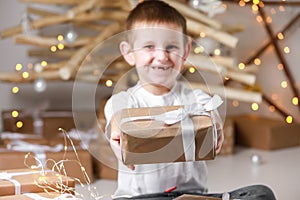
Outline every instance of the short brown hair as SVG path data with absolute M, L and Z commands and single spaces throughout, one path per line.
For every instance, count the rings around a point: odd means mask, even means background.
M 145 0 L 137 5 L 130 13 L 128 17 L 126 22 L 127 22 L 126 28 L 127 30 L 131 30 L 134 24 L 138 22 L 147 22 L 170 23 L 178 25 L 180 27 L 182 27 L 182 31 L 185 36 L 187 33 L 186 20 L 176 9 L 172 7 L 168 4 L 162 1 L 156 0 Z

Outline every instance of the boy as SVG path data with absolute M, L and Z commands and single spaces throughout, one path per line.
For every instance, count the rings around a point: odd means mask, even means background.
M 130 88 L 126 91 L 115 94 L 110 98 L 105 107 L 105 115 L 108 123 L 106 132 L 110 140 L 111 145 L 117 157 L 120 159 L 120 136 L 121 132 L 112 117 L 114 113 L 124 108 L 143 107 L 164 106 L 183 105 L 195 103 L 204 104 L 212 98 L 208 95 L 200 90 L 193 90 L 178 82 L 177 79 L 182 69 L 183 64 L 189 54 L 191 46 L 191 42 L 186 35 L 187 34 L 185 18 L 175 9 L 162 1 L 145 1 L 136 6 L 131 12 L 127 19 L 127 24 L 128 36 L 126 41 L 121 42 L 120 46 L 120 50 L 124 58 L 131 66 L 135 66 L 139 77 L 139 81 L 134 87 Z M 145 194 L 164 192 L 166 190 L 175 186 L 181 191 L 190 190 L 195 190 L 206 193 L 207 189 L 206 183 L 207 175 L 206 163 L 203 161 L 191 162 L 165 163 L 130 166 L 125 166 L 119 161 L 118 189 L 115 193 L 115 197 L 123 196 L 127 197 Z M 218 134 L 216 153 L 219 153 L 223 140 L 222 123 L 216 112 L 213 113 L 214 119 L 217 120 Z

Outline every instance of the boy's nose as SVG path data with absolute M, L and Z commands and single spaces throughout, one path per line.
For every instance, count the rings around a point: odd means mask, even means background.
M 156 49 L 155 52 L 155 58 L 161 62 L 165 62 L 168 60 L 169 52 L 168 54 L 167 50 L 163 49 Z

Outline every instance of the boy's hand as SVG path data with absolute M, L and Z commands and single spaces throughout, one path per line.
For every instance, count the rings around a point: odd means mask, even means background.
M 111 125 L 111 131 L 110 144 L 112 149 L 116 156 L 119 160 L 122 160 L 121 155 L 120 141 L 121 135 L 121 131 L 116 124 L 115 120 L 113 119 L 112 118 Z M 136 169 L 134 165 L 128 165 L 126 166 L 132 170 Z

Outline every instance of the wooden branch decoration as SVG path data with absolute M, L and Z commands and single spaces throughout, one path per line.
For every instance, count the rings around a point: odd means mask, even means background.
M 73 8 L 67 11 L 67 15 L 69 19 L 72 19 L 77 15 L 86 11 L 90 9 L 95 5 L 96 1 L 97 0 L 90 0 L 85 2 L 84 2 Z
M 189 82 L 188 85 L 194 89 L 200 89 L 210 94 L 218 94 L 223 97 L 229 99 L 237 100 L 245 102 L 254 102 L 261 103 L 262 101 L 262 96 L 260 93 L 251 91 L 247 91 L 239 89 L 231 88 L 232 87 L 212 86 L 208 86 L 204 84 L 198 83 Z
M 212 28 L 202 24 L 194 20 L 187 18 L 187 27 L 189 32 L 196 35 L 199 35 L 200 32 L 204 32 L 207 36 L 212 38 L 218 41 L 223 44 L 232 48 L 235 48 L 238 42 L 238 38 L 231 35 L 222 31 L 216 30 Z
M 216 29 L 220 29 L 222 26 L 219 22 L 211 18 L 188 6 L 179 2 L 177 2 L 173 0 L 166 0 L 167 3 L 174 7 L 180 12 L 187 17 L 188 17 L 208 25 L 213 28 Z
M 194 56 L 189 56 L 186 63 L 188 64 L 186 65 L 191 65 L 195 67 L 200 71 L 203 70 L 218 74 L 219 74 L 223 77 L 228 77 L 234 80 L 248 85 L 252 85 L 255 83 L 256 77 L 255 75 L 251 74 L 244 73 L 240 71 L 239 72 L 235 71 L 231 71 L 226 69 L 225 67 L 218 65 L 207 59 L 208 60 L 203 60 L 198 58 L 197 56 L 193 55 Z
M 52 46 L 56 46 L 60 43 L 64 45 L 65 47 L 69 47 L 71 48 L 84 46 L 90 43 L 95 38 L 87 37 L 82 37 L 77 39 L 74 42 L 70 43 L 64 40 L 63 41 L 59 41 L 55 38 L 44 37 L 32 35 L 18 35 L 14 37 L 16 43 L 19 44 L 23 44 L 34 45 L 34 46 L 50 48 Z
M 98 44 L 111 35 L 118 32 L 120 29 L 120 25 L 117 23 L 112 23 L 102 32 L 100 34 L 92 43 L 83 47 L 76 52 L 71 58 L 68 62 L 65 67 L 61 68 L 59 71 L 60 77 L 64 80 L 68 80 L 75 75 L 77 70 L 84 59 L 89 52 Z
M 28 3 L 34 3 L 45 4 L 49 4 L 66 5 L 72 5 L 81 4 L 81 3 L 89 0 L 20 0 L 21 2 Z
M 72 56 L 73 56 L 76 51 L 77 50 L 65 49 L 61 51 L 52 52 L 48 49 L 35 49 L 33 50 L 28 50 L 28 51 L 27 55 L 31 57 L 52 57 L 68 59 Z
M 53 70 L 55 71 L 46 71 L 38 73 L 33 71 L 29 72 L 29 77 L 27 78 L 23 78 L 22 76 L 22 72 L 0 72 L 0 81 L 4 82 L 21 83 L 26 83 L 32 82 L 38 78 L 42 78 L 46 80 L 61 80 L 59 74 L 57 70 Z

